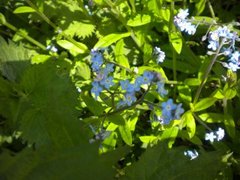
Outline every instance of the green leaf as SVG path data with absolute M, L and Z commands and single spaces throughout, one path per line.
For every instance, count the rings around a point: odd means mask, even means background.
M 188 85 L 189 86 L 198 86 L 202 83 L 201 82 L 198 78 L 188 78 L 184 80 L 184 84 Z
M 159 143 L 158 145 L 152 148 L 147 149 L 145 153 L 141 156 L 140 160 L 134 163 L 126 168 L 126 177 L 123 179 L 132 179 L 145 180 L 149 179 L 154 180 L 161 179 L 166 180 L 164 179 L 184 180 L 182 179 L 189 180 L 193 179 L 196 180 L 206 180 L 217 179 L 219 171 L 224 175 L 224 169 L 228 166 L 221 161 L 221 157 L 222 153 L 217 151 L 211 152 L 206 152 L 202 151 L 198 153 L 200 154 L 195 160 L 191 160 L 184 156 L 184 151 L 188 149 L 181 147 L 176 147 L 172 149 L 166 148 L 166 143 Z
M 204 11 L 206 2 L 205 0 L 198 0 L 195 4 L 196 11 L 196 15 L 199 15 Z
M 224 117 L 224 124 L 226 128 L 227 132 L 230 136 L 230 137 L 234 138 L 236 133 L 235 130 L 236 132 L 235 128 L 235 124 L 234 120 L 232 116 L 228 114 L 225 114 Z
M 181 99 L 182 100 L 188 103 L 190 103 L 192 100 L 191 93 L 191 89 L 186 85 L 179 85 L 177 88 L 179 92 L 179 95 Z
M 220 89 L 218 89 L 214 91 L 212 95 L 212 97 L 219 99 L 224 99 L 225 98 L 223 94 L 223 91 Z
M 115 42 L 123 38 L 128 37 L 132 34 L 129 32 L 125 33 L 121 33 L 123 34 L 117 33 L 110 34 L 106 36 L 105 36 L 98 41 L 95 45 L 94 47 L 95 49 L 100 48 L 108 47 L 109 46 Z
M 202 121 L 209 123 L 219 123 L 224 122 L 224 116 L 223 114 L 215 113 L 202 113 L 204 114 L 200 114 L 199 117 L 200 117 Z
M 50 55 L 38 54 L 36 55 L 34 55 L 31 59 L 31 63 L 33 64 L 37 64 L 42 63 L 50 59 L 52 57 Z
M 22 138 L 31 144 L 35 142 L 36 148 L 42 145 L 51 144 L 58 148 L 69 146 L 73 146 L 79 143 L 81 137 L 79 130 L 80 122 L 78 119 L 78 113 L 76 109 L 78 102 L 77 100 L 78 96 L 77 91 L 69 76 L 65 72 L 61 72 L 60 65 L 52 61 L 48 61 L 42 64 L 33 65 L 28 69 L 25 72 L 22 77 L 20 82 L 21 96 L 19 100 L 19 107 L 15 113 L 19 114 L 16 118 L 19 129 L 22 133 Z
M 11 152 L 3 152 L 0 157 L 0 179 L 23 180 L 29 180 L 31 179 L 38 180 L 47 179 L 45 180 L 56 179 L 62 180 L 77 179 L 100 179 L 98 180 L 114 179 L 115 174 L 115 170 L 113 166 L 122 156 L 125 150 L 124 149 L 120 149 L 117 151 L 108 152 L 107 154 L 99 155 L 98 148 L 99 148 L 98 143 L 92 144 L 88 142 L 82 142 L 80 146 L 78 146 L 71 148 L 66 147 L 60 150 L 56 150 L 53 148 L 47 148 L 41 149 L 37 151 L 32 151 L 31 149 L 27 148 L 21 152 L 13 156 Z
M 229 88 L 224 91 L 224 95 L 226 99 L 233 99 L 237 94 L 237 93 L 236 89 Z
M 192 138 L 195 134 L 196 129 L 196 125 L 195 120 L 191 112 L 192 111 L 188 111 L 184 113 L 181 119 L 182 119 L 183 123 L 186 124 L 187 131 L 190 138 Z
M 170 149 L 175 141 L 175 137 L 176 138 L 178 134 L 179 128 L 175 126 L 173 126 L 173 127 L 165 129 L 163 132 L 163 134 L 161 136 L 161 140 L 169 139 L 167 140 L 169 140 L 168 145 Z
M 8 43 L 0 36 L 0 72 L 1 70 L 3 76 L 7 78 L 8 80 L 15 81 L 19 80 L 19 79 L 21 75 L 26 69 L 30 64 L 30 57 L 32 54 L 29 50 L 25 49 L 22 44 L 18 45 L 9 40 Z
M 115 58 L 116 62 L 124 67 L 129 68 L 130 68 L 130 66 L 127 58 L 125 54 L 126 53 L 124 47 L 125 44 L 124 43 L 123 39 L 119 40 L 116 44 L 115 49 L 114 47 Z M 123 73 L 122 75 L 125 76 L 126 72 L 126 70 L 124 69 L 122 69 Z
M 35 9 L 31 8 L 33 7 L 26 6 L 22 6 L 17 8 L 12 12 L 16 14 L 25 13 L 30 13 L 35 12 Z
M 117 125 L 122 125 L 123 127 L 126 123 L 123 117 L 119 114 L 115 114 L 113 115 L 109 115 L 107 116 L 107 120 Z
M 73 43 L 66 40 L 59 40 L 58 39 L 57 44 L 65 49 L 69 50 L 69 52 L 74 56 L 78 56 L 76 55 L 82 54 L 87 52 L 88 48 L 85 44 L 79 42 L 75 42 L 78 44 L 73 44 Z
M 128 20 L 127 23 L 128 26 L 135 27 L 145 25 L 151 22 L 151 16 L 147 14 L 137 14 L 136 16 Z
M 123 126 L 124 125 L 120 125 L 119 127 L 119 131 L 122 138 L 125 143 L 130 146 L 132 145 L 132 136 L 131 131 L 127 123 Z
M 140 136 L 139 139 L 144 143 L 149 144 L 153 143 L 153 142 L 158 140 L 159 139 L 155 136 L 151 135 L 152 136 Z
M 179 61 L 177 61 L 176 64 L 176 70 L 184 73 L 191 74 L 197 72 L 197 68 L 196 68 L 187 62 Z M 166 60 L 168 61 L 164 61 L 162 65 L 169 68 L 172 68 L 173 61 L 171 60 Z
M 83 22 L 78 21 L 74 21 L 76 20 L 72 21 L 66 29 L 66 30 L 63 31 L 65 34 L 71 37 L 77 36 L 79 38 L 86 38 L 91 36 L 95 31 L 95 25 L 91 24 L 91 22 L 87 20 L 81 21 Z
M 86 64 L 86 63 L 78 61 L 77 63 L 76 61 L 74 68 L 73 68 L 71 73 L 75 76 L 79 77 L 84 80 L 89 80 L 91 77 L 91 71 L 89 67 L 90 66 Z
M 205 98 L 203 99 L 202 99 L 197 103 L 196 104 L 194 107 L 194 112 L 196 112 L 204 110 L 210 107 L 215 104 L 215 103 L 217 99 L 215 98 Z
M 182 41 L 182 37 L 180 33 L 178 32 L 171 32 L 169 37 L 170 39 L 170 41 L 173 47 L 176 51 L 179 55 L 180 54 L 182 50 L 182 45 L 183 45 Z
M 81 93 L 81 97 L 86 105 L 87 105 L 88 109 L 95 115 L 102 115 L 104 111 L 104 109 L 101 104 L 101 103 L 97 101 L 93 98 L 91 96 L 88 92 L 89 91 L 86 91 Z

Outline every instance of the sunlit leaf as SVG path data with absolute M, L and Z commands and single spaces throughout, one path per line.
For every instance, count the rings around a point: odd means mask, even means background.
M 12 12 L 16 14 L 25 13 L 31 13 L 37 11 L 31 7 L 27 6 L 21 6 L 17 8 Z

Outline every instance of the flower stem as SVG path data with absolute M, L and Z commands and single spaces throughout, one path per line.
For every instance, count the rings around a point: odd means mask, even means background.
M 210 11 L 212 18 L 215 19 L 216 18 L 215 15 L 213 8 L 211 4 L 210 0 L 206 0 L 208 1 L 207 4 L 208 2 L 208 7 Z
M 208 66 L 205 73 L 204 74 L 203 78 L 199 87 L 198 88 L 194 98 L 193 104 L 194 106 L 197 102 L 201 93 L 202 89 L 206 82 L 209 74 L 213 66 L 216 61 L 218 56 L 219 56 L 219 53 L 223 45 L 225 40 L 223 39 L 220 44 L 216 52 L 216 53 Z

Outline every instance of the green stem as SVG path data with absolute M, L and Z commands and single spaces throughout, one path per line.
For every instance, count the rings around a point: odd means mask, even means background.
M 24 38 L 35 45 L 44 50 L 46 50 L 46 47 L 42 44 L 26 34 L 20 30 L 19 30 L 14 26 L 7 22 L 6 22 L 2 25 L 4 25 L 10 29 L 16 32 L 16 33 Z
M 169 28 L 170 35 L 171 33 L 176 31 L 175 27 L 173 23 L 174 13 L 175 6 L 174 1 L 171 1 L 170 11 L 170 15 Z M 177 77 L 176 64 L 176 52 L 172 44 L 171 45 L 172 52 L 173 64 L 173 77 L 174 81 L 177 81 Z
M 210 131 L 212 131 L 212 129 L 206 124 L 202 121 L 200 117 L 198 117 L 194 112 L 193 115 L 197 121 L 199 123 L 203 126 Z
M 199 87 L 198 88 L 194 98 L 193 105 L 195 105 L 196 104 L 198 100 L 203 87 L 205 84 L 207 80 L 209 74 L 213 66 L 216 61 L 220 51 L 223 45 L 225 40 L 223 39 L 220 44 L 216 52 L 216 53 L 208 66 L 205 73 L 204 74 L 203 78 Z
M 215 19 L 216 18 L 215 15 L 213 8 L 211 4 L 210 0 L 206 0 L 208 1 L 207 4 L 208 2 L 208 7 L 210 11 L 212 18 Z

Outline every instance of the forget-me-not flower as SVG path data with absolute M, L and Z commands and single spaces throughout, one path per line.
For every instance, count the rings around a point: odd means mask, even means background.
M 181 30 L 179 31 L 181 31 L 185 32 L 184 31 L 188 34 L 191 35 L 195 34 L 196 30 L 197 27 L 189 22 L 189 19 L 187 19 L 188 15 L 189 15 L 188 10 L 189 9 L 182 10 L 184 9 L 180 9 L 178 14 L 174 17 L 174 22 L 176 26 Z
M 162 50 L 158 47 L 155 47 L 154 50 L 153 54 L 157 57 L 156 58 L 157 63 L 162 63 L 165 59 L 165 55 L 166 57 L 165 52 L 161 51 Z

